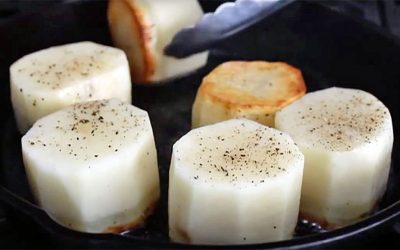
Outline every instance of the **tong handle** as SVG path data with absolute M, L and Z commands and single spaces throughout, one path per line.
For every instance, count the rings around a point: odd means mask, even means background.
M 181 58 L 210 49 L 212 47 L 216 44 L 227 39 L 260 21 L 294 1 L 295 0 L 238 0 L 235 2 L 228 2 L 221 5 L 212 13 L 206 13 L 194 26 L 183 29 L 176 34 L 175 35 L 170 43 L 164 49 L 164 53 L 169 56 Z

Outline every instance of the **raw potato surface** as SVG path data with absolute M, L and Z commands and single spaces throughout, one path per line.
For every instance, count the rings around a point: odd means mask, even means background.
M 169 178 L 169 233 L 172 240 L 180 242 L 195 244 L 245 244 L 258 243 L 282 240 L 291 238 L 297 221 L 304 161 L 302 154 L 289 136 L 279 131 L 245 119 L 235 119 L 192 130 L 176 142 L 173 148 Z
M 152 129 L 147 112 L 128 104 L 123 103 L 116 99 L 80 103 L 66 108 L 51 114 L 38 120 L 22 139 L 22 149 L 23 159 L 28 179 L 34 195 L 40 206 L 57 222 L 69 228 L 80 231 L 96 233 L 107 232 L 119 232 L 138 225 L 151 213 L 159 196 L 159 181 L 156 152 Z
M 131 103 L 131 85 L 128 61 L 123 51 L 91 42 L 80 42 L 76 43 L 52 47 L 32 53 L 23 57 L 10 66 L 11 99 L 18 127 L 21 133 L 25 133 L 35 121 L 44 116 L 67 106 L 75 103 L 93 100 L 113 98 L 117 98 L 127 103 Z
M 376 97 L 362 90 L 339 88 L 331 88 L 310 93 L 277 113 L 275 122 L 278 129 L 290 134 L 305 156 L 305 164 L 301 203 L 301 216 L 314 220 L 327 227 L 336 227 L 346 225 L 361 219 L 372 211 L 384 194 L 389 174 L 393 141 L 393 130 L 391 117 L 388 109 Z

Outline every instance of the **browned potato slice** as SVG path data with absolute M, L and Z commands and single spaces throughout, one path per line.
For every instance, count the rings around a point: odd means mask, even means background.
M 199 53 L 183 59 L 177 59 L 170 57 L 164 55 L 163 50 L 177 32 L 183 28 L 194 24 L 203 14 L 202 10 L 197 0 L 176 0 L 172 1 L 158 0 L 110 0 L 108 7 L 108 18 L 110 30 L 114 43 L 118 47 L 124 50 L 128 57 L 133 80 L 140 83 L 157 82 L 178 76 L 194 70 L 202 66 L 206 63 L 208 52 Z
M 232 118 L 242 117 L 256 121 L 269 126 L 274 126 L 274 117 L 276 112 L 300 97 L 306 92 L 306 87 L 300 70 L 283 62 L 277 62 L 255 61 L 251 62 L 239 61 L 230 61 L 222 64 L 216 68 L 204 78 L 196 96 L 192 111 L 192 127 L 197 127 L 218 122 Z

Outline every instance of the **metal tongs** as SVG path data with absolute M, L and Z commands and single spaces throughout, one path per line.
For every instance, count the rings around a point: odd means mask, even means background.
M 221 5 L 212 13 L 206 13 L 194 26 L 183 29 L 176 34 L 168 45 L 164 49 L 164 54 L 178 58 L 183 58 L 209 49 L 217 44 L 255 24 L 260 21 L 286 6 L 295 0 L 236 0 L 236 2 L 228 2 Z

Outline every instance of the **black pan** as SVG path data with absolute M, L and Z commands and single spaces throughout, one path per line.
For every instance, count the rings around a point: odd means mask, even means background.
M 309 91 L 325 88 L 333 85 L 363 89 L 372 93 L 385 103 L 391 112 L 394 125 L 395 136 L 391 174 L 387 192 L 377 212 L 361 222 L 336 230 L 325 232 L 316 226 L 299 222 L 294 239 L 285 241 L 256 245 L 241 246 L 241 248 L 273 248 L 288 247 L 299 248 L 322 247 L 357 247 L 361 241 L 381 237 L 387 227 L 391 227 L 400 212 L 400 183 L 399 134 L 400 41 L 384 33 L 374 26 L 332 11 L 315 2 L 295 2 L 240 34 L 220 44 L 212 51 L 207 66 L 194 73 L 160 86 L 135 85 L 133 89 L 133 103 L 149 112 L 155 134 L 158 153 L 162 192 L 161 200 L 154 215 L 141 227 L 125 235 L 79 233 L 62 227 L 52 221 L 43 210 L 35 206 L 27 183 L 21 159 L 20 136 L 17 132 L 10 101 L 8 68 L 12 62 L 26 54 L 50 46 L 85 40 L 89 40 L 111 45 L 106 18 L 106 2 L 83 1 L 70 4 L 59 5 L 37 13 L 33 13 L 18 17 L 0 26 L 0 88 L 1 118 L 0 199 L 9 209 L 9 214 L 20 227 L 29 228 L 24 233 L 50 242 L 55 247 L 155 247 L 170 248 L 190 246 L 171 243 L 168 239 L 167 228 L 167 205 L 168 169 L 172 144 L 190 129 L 190 111 L 196 90 L 203 76 L 221 62 L 234 59 L 254 60 L 285 61 L 301 69 L 304 75 Z M 203 6 L 207 11 L 217 6 L 216 2 L 204 1 Z

